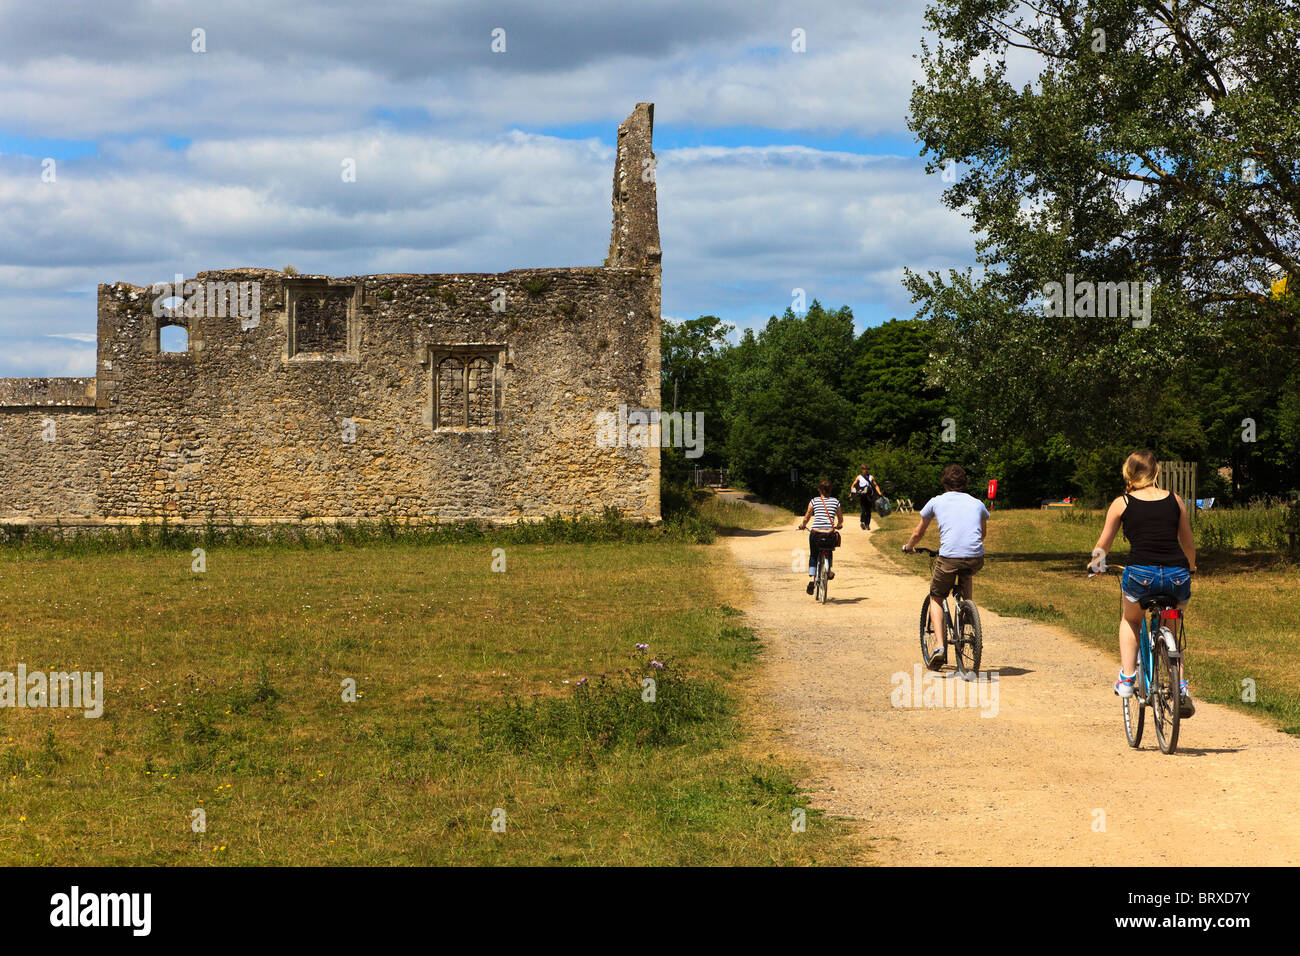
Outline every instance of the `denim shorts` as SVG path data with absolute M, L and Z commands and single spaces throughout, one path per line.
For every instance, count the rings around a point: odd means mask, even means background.
M 1124 570 L 1121 579 L 1121 590 L 1127 600 L 1136 603 L 1145 598 L 1161 593 L 1172 595 L 1181 606 L 1190 600 L 1191 591 L 1190 582 L 1191 575 L 1189 569 L 1178 567 L 1129 565 Z

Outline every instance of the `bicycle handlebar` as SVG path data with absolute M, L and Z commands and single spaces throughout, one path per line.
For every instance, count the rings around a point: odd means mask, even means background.
M 1094 571 L 1090 566 L 1086 568 L 1088 572 L 1089 577 L 1106 574 L 1113 570 L 1121 571 L 1127 568 L 1127 565 L 1115 564 L 1107 564 L 1105 570 L 1101 571 Z M 1187 568 L 1189 575 L 1196 575 L 1197 571 Z
M 913 548 L 911 553 L 916 553 L 925 554 L 935 558 L 939 556 L 939 552 L 928 548 L 918 547 L 917 548 Z

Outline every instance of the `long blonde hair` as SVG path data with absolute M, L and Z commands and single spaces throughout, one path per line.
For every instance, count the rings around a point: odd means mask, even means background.
M 1160 466 L 1153 452 L 1144 449 L 1135 451 L 1129 454 L 1122 467 L 1122 474 L 1126 484 L 1126 493 L 1152 486 L 1158 481 L 1160 474 Z

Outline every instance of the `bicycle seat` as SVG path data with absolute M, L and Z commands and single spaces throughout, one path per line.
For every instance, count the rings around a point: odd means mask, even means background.
M 1158 593 L 1142 598 L 1139 602 L 1140 607 L 1144 610 L 1149 610 L 1154 607 L 1165 609 L 1172 609 L 1177 607 L 1179 602 L 1175 596 L 1167 593 Z

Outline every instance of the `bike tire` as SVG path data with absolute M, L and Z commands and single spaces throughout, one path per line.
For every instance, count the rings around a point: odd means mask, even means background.
M 930 617 L 930 598 L 928 593 L 922 603 L 920 621 L 920 636 L 921 658 L 923 664 L 927 669 L 931 669 L 929 650 L 932 645 L 933 632 Z
M 827 562 L 825 556 L 821 555 L 819 559 L 817 574 L 816 598 L 820 603 L 825 604 L 827 600 L 828 584 L 828 571 Z
M 1134 692 L 1130 698 L 1120 698 L 1126 738 L 1131 748 L 1138 748 L 1142 739 L 1148 690 L 1145 685 L 1147 678 L 1144 672 L 1143 663 L 1148 642 L 1148 621 L 1144 618 L 1140 626 L 1137 663 Z
M 1179 684 L 1177 663 L 1170 655 L 1167 645 L 1157 632 L 1155 637 L 1156 647 L 1156 662 L 1154 667 L 1152 695 L 1153 717 L 1159 745 L 1163 754 L 1172 754 L 1176 751 L 1180 724 Z
M 982 658 L 982 628 L 977 608 L 972 601 L 962 599 L 960 609 L 962 624 L 962 633 L 958 635 L 955 649 L 957 670 L 964 675 L 972 673 L 978 674 Z
M 1132 697 L 1120 699 L 1127 742 L 1131 748 L 1138 748 L 1141 742 L 1144 726 L 1145 708 L 1136 691 Z

